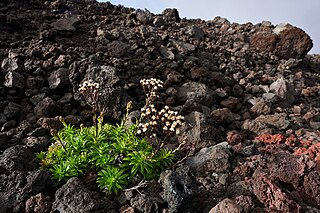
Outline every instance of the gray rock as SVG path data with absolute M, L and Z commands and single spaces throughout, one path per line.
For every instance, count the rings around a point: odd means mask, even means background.
M 31 89 L 38 89 L 42 87 L 44 83 L 44 79 L 40 76 L 28 76 L 26 80 L 26 88 Z
M 153 22 L 153 18 L 152 13 L 151 14 L 148 10 L 144 10 L 138 9 L 135 11 L 136 17 L 136 19 L 141 23 L 145 25 L 147 25 Z
M 120 118 L 122 107 L 127 105 L 128 100 L 120 83 L 120 77 L 118 76 L 119 70 L 113 67 L 109 66 L 94 66 L 87 69 L 83 80 L 88 80 L 90 79 L 100 84 L 100 88 L 99 89 L 101 94 L 98 96 L 100 97 L 99 102 L 100 105 L 107 110 L 106 114 L 112 115 L 115 118 Z M 74 95 L 75 100 L 80 100 L 81 98 L 79 92 L 76 92 Z M 78 83 L 73 82 L 73 90 L 76 91 L 78 90 Z M 73 74 L 71 74 L 71 78 L 73 78 Z
M 177 171 L 173 171 L 169 170 L 161 173 L 159 181 L 163 188 L 163 198 L 168 204 L 169 212 L 188 212 L 188 211 L 192 212 L 192 207 L 194 207 L 193 202 L 197 195 L 197 185 L 195 180 L 192 174 L 192 169 L 186 166 L 182 166 L 177 169 Z
M 130 205 L 139 211 L 145 213 L 149 213 L 160 212 L 161 208 L 161 204 L 163 204 L 163 201 L 158 197 L 150 196 L 146 196 L 138 195 L 130 200 Z
M 272 128 L 269 128 L 266 123 L 262 123 L 255 120 L 247 119 L 243 122 L 242 127 L 242 129 L 248 132 L 248 134 L 255 135 L 260 135 L 265 133 L 269 133 L 269 134 L 273 133 L 273 132 Z
M 204 35 L 204 33 L 202 29 L 200 27 L 193 25 L 194 26 L 190 26 L 186 28 L 185 33 L 195 39 L 199 40 L 203 39 Z
M 114 207 L 112 202 L 105 197 L 101 197 L 97 192 L 93 192 L 87 189 L 79 179 L 75 177 L 69 179 L 67 183 L 63 185 L 60 189 L 57 190 L 55 196 L 55 200 L 52 207 L 52 210 L 55 211 L 67 213 L 71 213 L 100 212 L 111 212 L 109 213 L 115 212 Z
M 18 58 L 4 58 L 2 62 L 1 67 L 4 72 L 5 73 L 9 72 L 16 71 L 19 69 Z
M 9 119 L 18 119 L 20 117 L 22 108 L 21 105 L 11 102 L 10 101 L 6 107 L 5 107 L 3 112 L 5 116 Z
M 51 25 L 55 30 L 60 31 L 74 31 L 77 29 L 73 26 L 79 21 L 79 18 L 76 16 L 72 16 L 70 17 L 66 17 L 62 18 L 51 24 Z
M 2 132 L 7 131 L 15 126 L 16 126 L 17 122 L 14 120 L 10 120 L 6 122 L 2 125 L 1 130 Z
M 34 111 L 34 112 L 37 117 L 37 118 L 46 117 L 51 117 L 55 115 L 59 110 L 57 105 L 56 102 L 49 97 L 47 97 L 41 101 L 35 106 Z
M 276 127 L 274 128 L 281 129 L 285 129 L 290 125 L 290 121 L 286 119 L 286 115 L 276 113 L 272 115 L 261 115 L 255 119 L 255 121 L 266 124 L 269 126 Z
M 51 142 L 48 138 L 44 137 L 40 137 L 28 136 L 29 137 L 24 138 L 22 142 L 23 143 L 29 148 L 35 152 L 39 152 L 46 149 L 51 143 Z
M 36 105 L 45 98 L 46 94 L 45 93 L 41 93 L 36 95 L 35 95 L 30 98 L 31 103 L 35 105 Z
M 280 98 L 279 103 L 278 101 L 279 106 L 285 107 L 289 107 L 295 100 L 295 95 L 296 93 L 293 85 L 286 80 L 282 77 L 278 79 L 270 85 L 270 92 L 274 93 L 275 94 Z
M 4 151 L 2 155 L 0 155 L 0 167 L 1 167 L 9 171 L 19 171 L 32 170 L 36 168 L 37 166 L 35 161 L 33 160 L 37 157 L 31 151 L 24 146 L 20 145 L 10 147 Z
M 3 174 L 0 174 L 0 206 L 1 204 L 0 213 L 15 212 L 24 212 L 24 201 L 27 196 L 27 195 L 23 190 L 24 185 L 25 187 L 27 172 L 25 171 L 15 171 L 8 175 Z
M 204 84 L 199 83 L 195 82 L 187 82 L 178 88 L 177 97 L 178 102 L 184 103 L 187 101 L 191 102 L 195 102 L 209 107 L 212 105 L 213 101 L 213 91 L 208 87 Z
M 168 48 L 164 46 L 161 46 L 159 49 L 162 56 L 167 59 L 173 60 L 175 56 L 173 52 Z
M 179 17 L 179 13 L 177 9 L 173 8 L 169 8 L 165 9 L 162 13 L 163 19 L 168 22 L 178 22 L 182 19 Z
M 278 100 L 279 99 L 277 95 L 273 93 L 269 92 L 268 93 L 264 93 L 262 94 L 262 98 L 268 102 L 272 103 L 276 103 Z
M 49 77 L 48 78 L 49 88 L 51 89 L 55 89 L 59 87 L 61 88 L 62 87 L 70 84 L 69 77 L 69 70 L 65 68 L 59 68 L 59 69 L 51 73 Z
M 122 57 L 126 56 L 129 52 L 129 48 L 130 48 L 129 44 L 116 40 L 118 41 L 113 41 L 107 44 L 107 48 L 109 52 L 109 54 L 113 57 L 121 58 Z
M 172 47 L 173 46 L 181 53 L 187 54 L 189 53 L 193 53 L 191 52 L 195 51 L 196 47 L 193 45 L 188 43 L 175 40 L 171 40 Z
M 8 139 L 8 137 L 6 133 L 5 132 L 1 132 L 0 135 L 0 150 L 1 150 L 5 149 Z
M 185 125 L 181 128 L 181 135 L 178 136 L 182 140 L 187 137 L 188 143 L 193 144 L 207 144 L 205 145 L 211 144 L 215 144 L 218 139 L 219 141 L 219 136 L 221 133 L 206 121 L 206 116 L 202 113 L 195 111 L 185 116 L 186 123 L 190 125 L 191 126 Z
M 15 128 L 10 131 L 10 132 L 12 135 L 10 142 L 13 143 L 19 143 L 19 145 L 27 133 L 31 131 L 33 127 L 28 121 L 24 120 L 23 121 L 19 123 L 18 127 Z
M 25 81 L 24 76 L 15 71 L 10 71 L 5 75 L 5 79 L 4 84 L 6 87 L 17 89 L 23 89 L 25 86 Z
M 320 122 L 318 121 L 310 121 L 309 124 L 311 128 L 315 130 L 319 130 L 320 128 Z
M 0 113 L 0 124 L 4 124 L 7 120 L 6 116 L 2 113 Z
M 0 205 L 1 203 L 0 213 L 3 209 L 4 212 L 25 212 L 25 203 L 27 199 L 33 195 L 45 190 L 49 190 L 49 187 L 52 187 L 52 184 L 49 171 L 47 170 L 35 170 L 33 171 L 14 171 L 8 175 L 4 174 L 0 174 Z
M 231 167 L 229 161 L 232 155 L 229 149 L 229 146 L 227 142 L 225 142 L 206 148 L 202 149 L 192 157 L 190 157 L 185 161 L 185 165 L 196 170 L 198 175 L 209 175 L 213 173 L 211 172 L 220 173 L 224 173 L 228 171 Z
M 57 101 L 59 104 L 67 104 L 71 102 L 73 98 L 73 93 L 68 93 L 70 92 L 66 93 L 65 93 L 62 98 Z

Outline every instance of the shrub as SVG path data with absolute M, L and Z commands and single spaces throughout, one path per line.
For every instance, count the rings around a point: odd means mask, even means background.
M 166 129 L 172 133 L 181 124 L 183 117 L 177 117 L 180 119 L 174 120 L 173 118 L 178 116 L 176 112 L 170 111 L 167 106 L 164 111 L 152 109 L 151 117 L 143 112 L 139 124 L 127 127 L 122 123 L 115 125 L 103 123 L 104 111 L 102 107 L 98 105 L 99 93 L 99 84 L 90 81 L 86 81 L 80 86 L 79 90 L 87 102 L 92 107 L 93 115 L 93 126 L 84 127 L 86 126 L 75 127 L 64 122 L 62 118 L 60 119 L 64 127 L 63 129 L 57 132 L 52 131 L 53 139 L 54 143 L 49 147 L 47 151 L 38 153 L 42 166 L 48 168 L 57 184 L 64 184 L 69 178 L 77 176 L 81 178 L 88 170 L 93 170 L 97 171 L 97 183 L 100 189 L 110 194 L 114 193 L 117 194 L 129 184 L 141 179 L 150 180 L 158 177 L 162 171 L 172 165 L 175 159 L 173 151 L 163 148 L 164 141 L 157 138 L 160 133 L 159 128 L 166 131 Z M 155 99 L 156 92 L 157 88 L 153 88 L 151 93 L 147 93 L 147 100 L 144 109 L 148 109 Z M 152 128 L 146 129 L 146 122 L 153 122 Z M 132 107 L 130 103 L 128 103 L 126 117 Z M 157 80 L 160 87 L 161 81 Z M 166 118 L 161 120 L 162 116 Z M 143 132 L 145 137 L 141 136 Z M 155 78 L 150 81 L 154 82 Z M 155 121 L 160 123 L 155 124 Z

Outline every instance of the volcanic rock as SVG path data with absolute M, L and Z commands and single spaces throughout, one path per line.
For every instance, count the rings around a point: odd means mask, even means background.
M 111 212 L 117 212 L 112 208 L 114 208 L 111 202 L 106 198 L 100 197 L 97 193 L 89 191 L 77 177 L 72 178 L 56 192 L 56 198 L 53 204 L 52 209 L 56 211 L 63 212 L 86 212 L 90 211 Z
M 180 18 L 178 10 L 167 8 L 160 14 L 154 14 L 149 11 L 113 5 L 109 2 L 100 3 L 93 0 L 58 0 L 52 1 L 30 0 L 0 0 L 0 56 L 1 60 L 0 83 L 0 212 L 88 212 L 118 212 L 122 210 L 130 212 L 197 212 L 222 211 L 259 212 L 319 212 L 319 152 L 317 148 L 319 143 L 320 79 L 318 73 L 320 69 L 320 55 L 306 55 L 312 46 L 312 40 L 303 30 L 289 24 L 273 25 L 270 21 L 254 24 L 249 22 L 244 24 L 232 23 L 225 18 L 219 17 L 208 20 Z M 176 164 L 162 172 L 159 183 L 152 181 L 142 187 L 135 188 L 141 179 L 137 179 L 127 187 L 131 188 L 109 198 L 95 186 L 88 186 L 86 177 L 74 177 L 62 186 L 54 186 L 48 170 L 41 168 L 35 152 L 47 151 L 52 136 L 49 131 L 58 131 L 63 127 L 60 118 L 76 127 L 93 125 L 92 111 L 78 90 L 80 84 L 89 79 L 99 83 L 99 107 L 104 110 L 104 122 L 119 124 L 126 113 L 127 102 L 133 101 L 133 112 L 126 122 L 133 124 L 140 116 L 139 109 L 145 106 L 145 93 L 139 81 L 155 77 L 165 83 L 157 92 L 158 100 L 154 107 L 160 108 L 166 105 L 185 117 L 179 135 L 165 139 L 163 147 L 174 150 Z

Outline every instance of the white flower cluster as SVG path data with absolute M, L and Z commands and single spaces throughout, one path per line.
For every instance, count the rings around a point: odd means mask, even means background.
M 140 134 L 148 135 L 150 138 L 159 136 L 164 137 L 168 136 L 172 133 L 179 134 L 179 128 L 182 124 L 184 120 L 184 116 L 178 115 L 178 112 L 172 110 L 167 106 L 160 110 L 160 111 L 156 109 L 155 105 L 153 104 L 158 97 L 157 92 L 158 88 L 163 88 L 163 82 L 158 79 L 153 78 L 149 79 L 144 79 L 140 80 L 140 82 L 147 95 L 146 100 L 146 105 L 141 110 L 141 117 L 140 121 L 138 125 L 138 129 L 137 133 Z
M 97 83 L 93 82 L 91 79 L 87 81 L 85 81 L 81 84 L 79 86 L 79 92 L 82 93 L 86 92 L 87 91 L 91 91 L 91 92 L 95 90 L 98 90 L 99 88 L 99 83 Z
M 166 134 L 173 132 L 174 132 L 179 135 L 179 129 L 178 129 L 182 124 L 184 120 L 184 117 L 180 115 L 179 116 L 177 111 L 170 110 L 168 106 L 166 106 L 161 110 L 160 111 L 156 110 L 153 104 L 151 104 L 147 107 L 141 109 L 141 117 L 143 122 L 138 123 L 139 130 L 137 132 L 139 135 L 148 131 L 152 132 L 152 136 L 156 136 L 156 132 L 162 132 Z
M 98 103 L 96 102 L 98 101 L 99 89 L 100 86 L 99 83 L 93 82 L 94 81 L 90 79 L 90 80 L 85 81 L 81 84 L 79 86 L 79 91 L 83 96 L 88 104 L 95 109 L 96 109 Z
M 163 88 L 163 82 L 161 80 L 153 78 L 149 79 L 144 79 L 140 80 L 140 84 L 142 85 L 144 90 L 145 90 L 147 98 L 147 104 L 148 102 L 149 101 L 153 101 L 158 97 L 157 93 L 156 93 L 159 88 Z

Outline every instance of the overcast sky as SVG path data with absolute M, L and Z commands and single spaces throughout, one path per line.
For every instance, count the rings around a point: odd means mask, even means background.
M 166 8 L 176 8 L 179 12 L 181 18 L 200 18 L 206 20 L 210 20 L 217 16 L 220 16 L 226 18 L 231 22 L 242 23 L 251 22 L 254 24 L 258 23 L 264 20 L 273 22 L 271 23 L 275 25 L 282 23 L 288 23 L 301 28 L 313 39 L 313 49 L 308 53 L 315 53 L 320 54 L 320 0 L 240 0 L 223 0 L 218 1 L 210 0 L 108 0 L 113 4 L 117 5 L 120 4 L 129 7 L 145 9 L 145 8 L 155 14 L 159 14 Z

